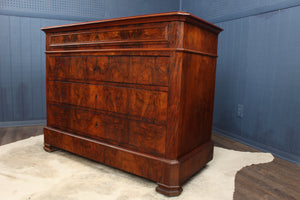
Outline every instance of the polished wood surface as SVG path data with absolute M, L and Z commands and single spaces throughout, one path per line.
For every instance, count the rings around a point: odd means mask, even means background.
M 184 12 L 175 12 L 159 14 L 122 18 L 43 28 L 46 33 L 47 115 L 47 126 L 44 130 L 45 144 L 45 150 L 51 151 L 57 148 L 63 149 L 94 160 L 158 182 L 157 191 L 168 196 L 178 196 L 182 190 L 181 185 L 213 158 L 213 148 L 211 137 L 218 34 L 222 29 L 203 20 Z
M 143 84 L 167 86 L 168 84 L 168 75 L 169 57 L 157 56 L 95 56 L 69 56 L 48 56 L 49 69 L 48 74 L 49 79 L 63 79 L 73 81 L 96 82 L 115 82 L 137 84 Z
M 48 126 L 62 130 L 68 130 L 82 136 L 86 136 L 97 140 L 101 140 L 125 147 L 133 148 L 143 152 L 160 155 L 164 155 L 165 151 L 166 127 L 165 125 L 158 125 L 130 119 L 125 119 L 121 117 L 111 116 L 107 114 L 83 110 L 72 107 L 57 105 L 53 104 L 49 104 L 49 110 L 52 110 L 48 115 Z
M 298 189 L 300 184 L 300 166 L 281 159 L 276 157 L 273 161 L 269 163 L 247 166 L 238 172 L 235 178 L 235 190 L 233 200 L 249 200 L 258 199 L 281 200 L 283 199 L 288 200 L 296 200 L 300 199 L 300 193 Z M 39 135 L 43 134 L 43 126 L 29 126 L 25 127 L 14 127 L 0 128 L 0 145 L 2 145 L 10 143 L 33 136 Z M 243 151 L 258 152 L 260 151 L 235 141 L 216 134 L 212 134 L 212 140 L 216 146 L 228 149 L 232 149 L 238 151 Z M 56 149 L 46 149 L 52 151 Z
M 167 93 L 165 92 L 153 91 L 123 87 L 118 87 L 105 85 L 87 84 L 83 84 L 60 81 L 48 81 L 47 100 L 50 102 L 64 104 L 75 106 L 79 106 L 83 108 L 89 108 L 112 113 L 116 113 L 133 116 L 137 116 L 141 118 L 146 118 L 150 120 L 156 120 L 162 122 L 166 122 L 167 118 Z

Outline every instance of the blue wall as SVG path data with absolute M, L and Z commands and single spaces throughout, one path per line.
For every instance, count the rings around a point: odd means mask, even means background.
M 300 0 L 212 0 L 208 1 L 202 0 L 182 0 L 181 6 L 181 10 L 189 12 L 197 16 L 207 20 L 213 23 L 223 22 L 224 21 L 233 20 L 245 17 L 250 16 L 261 14 L 267 12 L 288 8 L 296 6 L 300 4 Z
M 300 31 L 300 1 L 285 1 L 281 0 L 263 1 L 259 0 L 253 1 L 216 0 L 212 1 L 201 1 L 183 0 L 182 9 L 212 22 L 224 29 L 219 38 L 219 44 L 215 98 L 214 117 L 213 127 L 215 131 L 266 151 L 270 151 L 281 157 L 294 162 L 300 164 L 300 39 L 299 35 Z M 238 104 L 242 107 L 242 116 L 238 116 Z
M 46 111 L 45 106 L 45 57 L 44 53 L 45 45 L 45 35 L 40 29 L 41 27 L 60 24 L 71 23 L 72 21 L 24 17 L 14 16 L 0 15 L 0 25 L 1 29 L 0 34 L 0 122 L 9 121 L 39 120 L 31 123 L 44 123 L 43 118 L 44 120 Z
M 40 1 L 30 0 L 25 1 L 19 0 L 5 0 L 0 2 L 0 25 L 1 29 L 0 34 L 0 126 L 10 126 L 40 124 L 44 124 L 46 116 L 45 101 L 45 57 L 44 53 L 45 47 L 45 35 L 40 29 L 41 27 L 64 24 L 108 18 L 128 16 L 142 14 L 174 11 L 179 10 L 179 1 L 169 0 L 162 1 L 154 0 L 150 1 L 142 0 L 76 0 L 72 1 L 60 0 L 44 0 Z

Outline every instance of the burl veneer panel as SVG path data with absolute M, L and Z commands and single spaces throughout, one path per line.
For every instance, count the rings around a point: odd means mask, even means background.
M 53 104 L 49 104 L 48 109 L 47 118 L 49 126 L 62 130 L 69 130 L 79 135 L 95 139 L 100 141 L 104 141 L 126 147 L 138 149 L 143 152 L 160 155 L 164 155 L 165 151 L 166 126 L 147 123 L 140 121 L 109 115 L 107 113 L 83 110 L 75 107 L 57 105 Z
M 42 28 L 46 35 L 47 126 L 44 130 L 45 142 L 44 149 L 50 152 L 59 148 L 105 164 L 152 180 L 158 183 L 156 191 L 168 196 L 178 196 L 182 191 L 181 185 L 213 158 L 213 146 L 211 140 L 211 136 L 218 33 L 223 29 L 183 11 L 122 18 Z
M 48 59 L 49 66 L 48 77 L 54 79 L 72 80 L 95 81 L 118 82 L 137 84 L 145 84 L 167 86 L 168 84 L 168 77 L 169 57 L 147 56 L 82 56 L 66 55 L 64 56 L 49 56 Z
M 82 107 L 98 109 L 104 111 L 112 112 L 142 117 L 143 118 L 148 118 L 152 120 L 165 121 L 167 120 L 167 92 L 151 91 L 147 90 L 130 88 L 105 85 L 86 84 L 56 81 L 48 81 L 48 91 L 47 95 L 48 101 L 61 103 L 73 105 Z

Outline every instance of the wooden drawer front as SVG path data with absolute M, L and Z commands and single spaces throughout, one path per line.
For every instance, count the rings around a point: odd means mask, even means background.
M 153 85 L 168 86 L 168 75 L 169 57 L 145 56 L 47 56 L 48 66 L 48 77 L 51 79 L 69 79 L 93 81 L 101 81 L 127 83 Z
M 68 129 L 80 135 L 87 136 L 96 139 L 103 138 L 117 142 L 124 143 L 127 141 L 126 135 L 124 132 L 128 127 L 126 120 L 119 118 L 115 118 L 110 116 L 98 114 L 98 115 L 94 113 L 78 109 L 78 110 L 62 106 L 48 105 L 47 112 L 47 125 L 51 127 L 57 128 L 63 130 Z
M 123 146 L 130 147 L 133 149 L 142 149 L 142 151 L 149 153 L 164 154 L 165 150 L 165 143 L 166 127 L 142 122 L 102 114 L 70 107 L 48 104 L 47 119 L 48 126 L 76 133 L 76 134 L 95 139 L 108 141 L 113 144 L 117 144 Z
M 47 70 L 47 76 L 51 79 L 55 78 L 72 79 L 77 79 L 84 80 L 86 75 L 85 69 L 86 64 L 86 60 L 85 57 L 73 57 L 67 56 L 63 57 L 55 56 L 47 56 L 47 63 L 48 61 Z
M 159 153 L 164 154 L 165 152 L 166 138 L 166 126 L 161 126 L 153 124 L 144 123 L 139 121 L 131 121 L 129 124 L 129 138 L 128 144 L 134 147 L 137 147 L 137 150 L 142 149 L 147 149 L 147 153 L 148 152 L 152 154 L 155 153 Z
M 122 28 L 118 28 L 114 30 L 100 29 L 94 29 L 78 31 L 79 32 L 60 33 L 50 34 L 49 43 L 50 47 L 72 46 L 95 45 L 109 45 L 117 43 L 121 43 L 118 45 L 122 45 L 122 43 L 139 42 L 161 41 L 162 42 L 167 41 L 167 25 L 158 25 L 154 26 L 145 26 Z
M 57 102 L 85 107 L 93 109 L 99 109 L 99 110 L 125 114 L 159 121 L 165 122 L 167 118 L 167 92 L 150 91 L 146 90 L 110 86 L 100 85 L 84 84 L 63 82 L 49 81 L 48 84 L 48 100 L 50 101 Z

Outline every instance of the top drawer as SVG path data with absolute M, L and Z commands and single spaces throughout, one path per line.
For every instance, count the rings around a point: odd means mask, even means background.
M 104 28 L 92 29 L 76 31 L 68 32 L 64 32 L 52 33 L 48 35 L 47 44 L 47 50 L 53 50 L 76 49 L 87 49 L 85 48 L 94 49 L 117 48 L 139 47 L 137 48 L 146 47 L 168 47 L 168 28 L 167 24 L 154 24 L 150 25 L 148 24 L 146 25 L 134 25 L 122 27 Z

